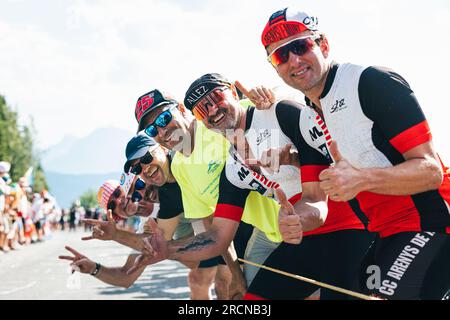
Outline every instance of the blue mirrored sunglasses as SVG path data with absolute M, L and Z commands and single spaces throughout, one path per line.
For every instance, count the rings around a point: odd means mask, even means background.
M 158 135 L 158 131 L 157 127 L 166 127 L 172 120 L 173 116 L 171 110 L 172 110 L 178 107 L 178 105 L 172 105 L 169 109 L 164 111 L 159 115 L 158 116 L 153 123 L 147 126 L 144 130 L 145 133 L 150 137 L 155 137 Z

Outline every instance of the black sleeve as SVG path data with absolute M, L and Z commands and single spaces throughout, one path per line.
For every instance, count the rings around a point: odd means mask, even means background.
M 250 189 L 242 189 L 236 186 L 230 182 L 226 175 L 226 163 L 221 173 L 219 184 L 219 195 L 218 204 L 226 204 L 238 207 L 244 208 L 246 200 L 250 192 Z
M 181 189 L 177 183 L 167 183 L 163 186 L 158 188 L 158 193 L 160 204 L 160 209 L 158 215 L 158 219 L 170 219 L 175 217 L 184 212 L 182 201 Z
M 425 116 L 414 94 L 406 80 L 398 74 L 389 69 L 378 67 L 369 67 L 361 74 L 358 90 L 361 105 L 364 113 L 384 135 L 399 151 L 403 151 L 415 145 L 424 139 L 428 140 L 429 130 Z M 419 134 L 418 140 L 411 142 L 410 138 L 416 139 Z
M 317 150 L 313 148 L 308 144 L 307 144 L 302 135 L 300 129 L 300 115 L 302 111 L 302 108 L 307 108 L 293 101 L 287 100 L 283 100 L 276 105 L 276 116 L 282 131 L 292 142 L 299 152 L 299 159 L 301 168 L 305 166 L 328 166 L 330 162 L 324 155 Z M 302 171 L 302 177 L 303 175 L 303 170 Z

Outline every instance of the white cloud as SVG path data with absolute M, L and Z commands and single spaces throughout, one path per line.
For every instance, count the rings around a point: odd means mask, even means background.
M 41 146 L 47 146 L 60 140 L 64 134 L 85 135 L 99 126 L 117 126 L 132 130 L 135 126 L 133 111 L 135 100 L 139 95 L 155 87 L 167 90 L 182 98 L 186 89 L 195 78 L 206 72 L 221 72 L 250 86 L 260 84 L 276 85 L 281 83 L 272 69 L 265 61 L 264 53 L 259 41 L 260 33 L 272 11 L 291 5 L 298 5 L 299 1 L 196 1 L 192 2 L 152 0 L 116 1 L 107 0 L 67 2 L 56 9 L 48 1 L 40 5 L 48 7 L 47 16 L 34 20 L 0 14 L 0 91 L 19 111 L 24 119 L 33 114 L 39 134 Z M 306 1 L 302 2 L 309 11 L 318 15 L 322 28 L 329 36 L 337 60 L 389 66 L 405 76 L 417 93 L 431 123 L 438 146 L 445 149 L 450 161 L 450 148 L 445 145 L 447 107 L 445 101 L 450 45 L 447 40 L 450 27 L 450 11 L 448 1 L 382 1 L 372 2 L 352 0 L 328 1 Z M 37 6 L 31 1 L 7 1 L 4 12 L 20 6 Z

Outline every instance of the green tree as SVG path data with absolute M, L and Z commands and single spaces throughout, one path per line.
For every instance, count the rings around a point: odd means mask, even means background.
M 96 192 L 92 190 L 88 190 L 81 195 L 80 200 L 80 205 L 86 209 L 91 208 L 93 208 L 97 207 L 97 194 Z
M 34 179 L 36 183 L 35 191 L 39 192 L 43 189 L 48 189 L 48 185 L 45 178 L 45 175 L 40 165 L 40 161 L 36 152 L 33 138 L 36 134 L 32 121 L 29 126 L 20 126 L 18 123 L 18 113 L 14 111 L 8 106 L 4 97 L 0 95 L 0 161 L 7 161 L 11 163 L 10 177 L 14 181 L 18 181 L 30 167 L 34 167 Z

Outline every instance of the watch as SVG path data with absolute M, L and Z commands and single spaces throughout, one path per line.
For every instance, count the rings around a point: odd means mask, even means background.
M 96 276 L 99 272 L 101 267 L 102 266 L 98 263 L 97 262 L 94 270 L 91 274 L 92 276 Z

